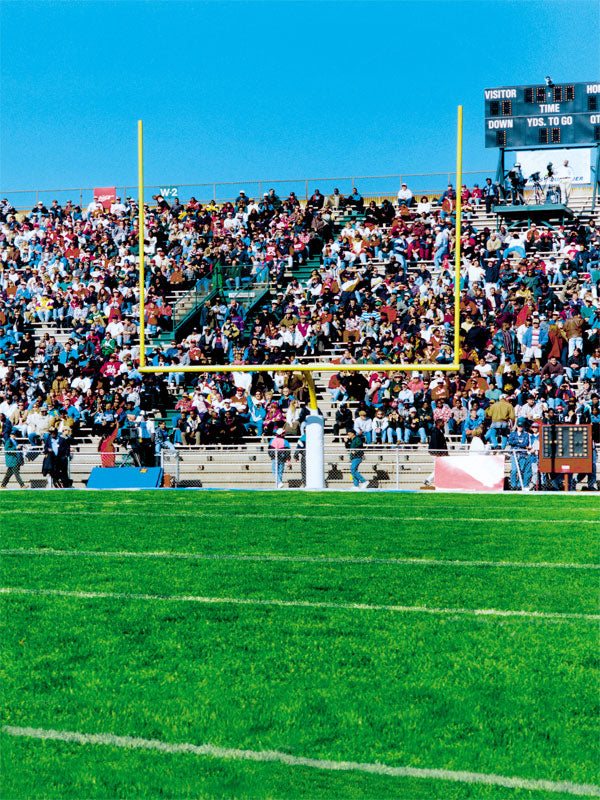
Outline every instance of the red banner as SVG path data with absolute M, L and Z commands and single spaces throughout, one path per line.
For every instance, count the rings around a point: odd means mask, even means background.
M 103 207 L 108 210 L 115 201 L 116 197 L 116 187 L 100 187 L 98 188 L 94 188 L 94 199 L 102 203 Z
M 435 461 L 434 484 L 437 489 L 458 489 L 481 492 L 490 491 L 502 491 L 504 487 L 504 477 L 505 473 L 504 456 L 470 454 L 463 456 L 436 457 Z

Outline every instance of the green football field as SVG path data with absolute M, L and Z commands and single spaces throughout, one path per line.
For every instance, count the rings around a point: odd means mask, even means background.
M 1 495 L 1 800 L 116 798 L 516 798 L 600 797 L 600 502 L 596 497 L 272 492 L 17 492 Z

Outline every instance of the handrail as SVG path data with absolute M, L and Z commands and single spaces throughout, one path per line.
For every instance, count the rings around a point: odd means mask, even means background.
M 303 181 L 316 182 L 324 182 L 368 180 L 419 177 L 435 177 L 443 175 L 448 176 L 454 175 L 455 171 L 444 171 L 442 172 L 421 172 L 383 175 L 318 177 L 314 178 L 309 177 L 278 179 L 241 179 L 234 181 L 217 181 L 182 183 L 177 183 L 177 187 L 183 188 L 197 186 L 232 186 L 252 184 L 291 183 L 299 183 Z M 92 191 L 97 187 L 67 187 L 65 188 L 33 189 L 16 189 L 10 190 L 0 189 L 0 193 L 60 192 L 69 191 L 75 192 Z M 160 184 L 144 186 L 147 189 L 158 189 L 173 185 L 168 182 L 164 182 Z M 488 170 L 473 170 L 464 172 L 463 175 L 472 174 L 480 174 Z M 123 189 L 137 189 L 137 187 L 129 187 L 125 185 Z
M 358 176 L 309 177 L 278 179 L 265 179 L 226 181 L 213 181 L 193 183 L 179 183 L 165 182 L 144 187 L 152 194 L 166 187 L 176 185 L 177 189 L 201 188 L 212 187 L 212 199 L 217 201 L 217 187 L 239 186 L 241 188 L 253 186 L 257 189 L 256 196 L 262 196 L 264 186 L 270 187 L 274 184 L 300 184 L 302 188 L 298 188 L 297 196 L 304 196 L 305 201 L 309 196 L 309 186 L 318 188 L 317 184 L 334 184 L 338 182 L 349 182 L 353 191 L 358 181 L 395 180 L 397 185 L 394 190 L 362 192 L 364 197 L 395 194 L 403 181 L 415 178 L 438 178 L 444 176 L 449 183 L 455 175 L 455 170 L 436 172 L 417 172 L 386 175 Z M 84 192 L 92 195 L 95 187 L 73 187 L 67 188 L 32 189 L 0 189 L 0 195 L 4 196 L 22 194 L 35 195 L 35 204 L 39 201 L 40 194 L 63 193 L 68 192 L 79 193 L 79 206 L 83 205 Z M 113 184 L 125 199 L 129 192 L 132 197 L 137 196 L 137 186 L 117 185 Z M 463 172 L 463 176 L 472 175 L 484 176 L 493 173 L 493 168 Z M 413 193 L 423 193 L 436 191 L 436 189 L 414 189 Z M 220 197 L 221 202 L 233 199 L 229 196 Z

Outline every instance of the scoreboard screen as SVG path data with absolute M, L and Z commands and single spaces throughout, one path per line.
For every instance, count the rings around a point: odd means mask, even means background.
M 579 144 L 600 144 L 600 82 L 547 85 L 533 85 L 484 89 L 485 117 L 485 146 L 505 148 L 559 146 Z
M 561 424 L 551 425 L 541 425 L 540 433 L 539 472 L 571 473 L 578 472 L 592 472 L 593 452 L 592 427 L 588 424 Z

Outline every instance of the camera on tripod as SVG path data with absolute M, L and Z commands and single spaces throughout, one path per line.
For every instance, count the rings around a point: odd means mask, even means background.
M 135 429 L 126 427 L 120 429 L 119 434 L 115 441 L 119 444 L 125 446 L 129 446 L 132 440 L 136 440 L 137 436 Z
M 536 171 L 529 176 L 529 180 L 533 182 L 534 183 L 539 183 L 540 179 L 540 172 Z
M 135 466 L 141 467 L 143 463 L 137 431 L 135 428 L 125 427 L 120 430 L 119 435 L 116 442 L 127 450 Z
M 518 188 L 522 183 L 522 177 L 518 168 L 512 168 L 508 173 L 508 178 L 513 188 Z

